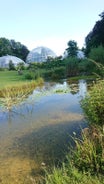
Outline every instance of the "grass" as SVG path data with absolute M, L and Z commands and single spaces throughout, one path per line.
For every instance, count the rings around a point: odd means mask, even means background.
M 68 81 L 74 81 L 83 79 L 88 80 L 92 79 L 96 79 L 97 76 L 96 75 L 92 75 L 86 76 L 87 75 L 83 75 L 81 76 L 77 76 L 68 78 Z
M 28 72 L 24 70 L 23 73 L 23 75 L 19 75 L 17 71 L 10 71 L 6 70 L 4 71 L 0 71 L 0 89 L 5 87 L 9 85 L 13 85 L 17 83 L 24 83 L 22 82 L 26 81 L 25 76 L 25 74 Z
M 87 129 L 87 131 L 84 130 L 82 134 L 82 140 L 79 139 L 75 137 L 72 139 L 74 140 L 76 145 L 75 149 L 73 148 L 72 147 L 72 152 L 68 152 L 70 153 L 67 155 L 67 162 L 63 163 L 61 168 L 53 168 L 53 170 L 48 172 L 46 172 L 45 182 L 43 183 L 48 184 L 104 184 L 104 175 L 103 177 L 104 171 L 104 151 L 103 136 L 104 136 L 98 127 L 90 127 L 90 129 Z
M 44 183 L 47 184 L 104 184 L 104 177 L 98 176 L 100 177 L 95 176 L 91 176 L 90 173 L 85 173 L 79 172 L 77 168 L 70 166 L 72 165 L 66 166 L 65 167 L 64 163 L 61 169 L 54 168 L 52 173 L 50 174 L 48 173 L 46 177 L 46 179 Z
M 31 94 L 31 93 L 37 86 L 41 86 L 43 83 L 43 79 L 41 78 L 36 79 L 38 80 L 32 81 L 31 81 L 27 83 L 26 82 L 18 84 L 19 85 L 15 84 L 13 86 L 13 84 L 6 87 L 0 89 L 0 98 L 1 104 L 5 107 L 6 107 L 7 110 L 11 110 L 12 106 L 16 105 L 20 103 L 30 94 Z
M 104 126 L 104 80 L 101 80 L 97 82 L 94 86 L 90 88 L 90 90 L 88 94 L 82 102 L 82 107 L 84 110 L 85 115 L 89 122 L 89 123 L 93 124 L 97 124 L 101 126 Z

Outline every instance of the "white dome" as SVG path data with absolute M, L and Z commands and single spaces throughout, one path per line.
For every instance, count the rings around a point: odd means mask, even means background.
M 11 60 L 15 67 L 16 65 L 17 67 L 18 63 L 24 63 L 25 65 L 25 62 L 21 59 L 17 57 L 9 55 L 5 56 L 0 57 L 0 67 L 3 68 L 8 68 L 9 67 L 9 63 Z
M 35 62 L 45 62 L 49 56 L 50 57 L 55 58 L 56 56 L 56 54 L 50 49 L 46 47 L 38 47 L 36 48 L 31 51 L 30 52 L 27 57 L 26 61 L 28 62 L 26 63 Z

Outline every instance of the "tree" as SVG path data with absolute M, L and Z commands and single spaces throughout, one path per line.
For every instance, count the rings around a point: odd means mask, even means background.
M 13 55 L 14 55 L 20 58 L 25 61 L 27 56 L 29 52 L 29 51 L 26 46 L 22 44 L 19 42 L 15 42 L 15 40 L 10 40 L 10 43 Z
M 73 41 L 75 40 L 70 40 L 68 43 L 68 48 L 66 50 L 69 58 L 70 57 L 76 57 L 77 55 L 78 47 L 77 46 L 77 42 Z
M 79 62 L 78 58 L 74 57 L 71 57 L 66 59 L 67 60 L 66 63 L 67 63 L 66 66 L 66 76 L 68 77 L 77 76 L 79 73 L 79 69 L 78 64 L 79 66 Z
M 104 47 L 100 46 L 96 47 L 98 48 L 92 48 L 89 54 L 89 58 L 93 59 L 95 62 L 99 63 L 104 64 Z
M 99 15 L 101 19 L 102 20 L 97 21 L 92 30 L 86 37 L 85 39 L 86 47 L 86 55 L 88 55 L 92 48 L 98 47 L 100 45 L 104 46 L 104 12 L 103 12 Z
M 9 55 L 13 55 L 20 58 L 25 61 L 28 53 L 29 53 L 29 51 L 26 46 L 22 44 L 19 42 L 15 42 L 15 40 L 9 40 L 5 38 L 0 38 L 0 56 Z
M 13 62 L 12 61 L 11 59 L 9 62 L 9 70 L 15 70 L 15 67 Z
M 7 55 L 12 55 L 13 54 L 12 51 L 10 43 L 8 39 L 4 38 L 0 38 L 0 56 Z

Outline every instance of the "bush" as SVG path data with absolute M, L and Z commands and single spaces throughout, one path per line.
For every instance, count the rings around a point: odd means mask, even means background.
M 104 124 L 104 80 L 97 82 L 97 84 L 96 84 L 90 89 L 89 94 L 84 98 L 86 99 L 82 100 L 82 106 L 84 110 L 85 115 L 87 118 L 89 122 L 89 123 L 93 124 L 97 124 L 101 126 Z
M 76 58 L 71 57 L 67 59 L 66 64 L 67 62 L 66 67 L 66 76 L 68 77 L 77 76 L 79 73 L 79 66 L 78 68 L 79 63 L 79 59 L 75 57 Z
M 15 66 L 12 60 L 10 60 L 9 63 L 9 70 L 15 70 Z
M 26 73 L 28 74 L 25 74 L 25 79 L 32 80 L 33 78 L 33 77 L 30 73 Z
M 4 71 L 6 69 L 1 67 L 0 66 L 0 71 Z
M 92 48 L 90 53 L 89 54 L 89 58 L 93 59 L 94 60 L 99 63 L 104 64 L 104 47 L 100 46 L 96 48 Z

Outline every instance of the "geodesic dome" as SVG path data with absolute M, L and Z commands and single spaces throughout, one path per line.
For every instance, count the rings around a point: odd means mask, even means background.
M 15 56 L 7 55 L 8 56 L 4 56 L 0 57 L 0 68 L 8 68 L 9 67 L 9 63 L 11 60 L 15 67 L 16 65 L 17 67 L 18 63 L 24 63 L 25 65 L 25 62 L 21 59 Z
M 55 58 L 56 56 L 56 54 L 50 49 L 46 47 L 38 47 L 36 48 L 31 51 L 30 52 L 27 57 L 26 61 L 27 63 L 36 62 L 45 62 L 49 56 L 50 57 Z

